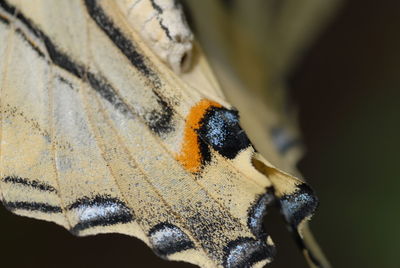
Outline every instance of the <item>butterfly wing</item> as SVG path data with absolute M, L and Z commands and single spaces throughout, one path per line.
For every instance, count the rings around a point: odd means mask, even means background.
M 151 247 L 160 257 L 190 262 L 203 267 L 226 267 L 259 266 L 271 261 L 274 250 L 270 237 L 262 230 L 261 225 L 266 206 L 273 198 L 272 192 L 281 173 L 257 154 L 239 125 L 238 113 L 218 94 L 197 90 L 174 74 L 146 45 L 129 24 L 116 4 L 110 1 L 97 1 L 44 0 L 26 2 L 0 1 L 0 36 L 1 74 L 1 118 L 0 191 L 4 205 L 16 214 L 57 222 L 77 235 L 117 232 L 138 237 Z M 301 182 L 286 174 L 287 187 L 280 190 L 281 197 L 289 196 L 297 191 Z M 288 212 L 289 216 L 303 207 Z M 311 213 L 302 215 L 300 221 Z

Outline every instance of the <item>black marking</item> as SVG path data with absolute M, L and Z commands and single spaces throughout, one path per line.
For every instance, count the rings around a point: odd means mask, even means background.
M 112 87 L 106 80 L 106 79 L 100 76 L 96 76 L 96 75 L 90 72 L 87 72 L 87 79 L 91 87 L 97 91 L 102 97 L 110 103 L 119 111 L 123 114 L 132 116 L 132 114 L 127 104 L 117 95 L 115 91 Z
M 223 267 L 228 268 L 250 268 L 254 264 L 261 261 L 266 260 L 271 261 L 275 254 L 275 247 L 264 242 L 260 240 L 256 240 L 252 238 L 238 238 L 238 239 L 229 243 L 224 249 L 225 254 L 224 259 Z
M 124 215 L 114 215 L 111 219 L 111 217 L 106 219 L 101 218 L 92 220 L 90 221 L 84 221 L 80 222 L 74 226 L 70 229 L 70 232 L 74 234 L 78 234 L 82 231 L 93 227 L 100 226 L 108 226 L 120 223 L 128 223 L 132 221 L 132 219 Z
M 148 235 L 153 246 L 154 250 L 159 256 L 164 257 L 179 252 L 190 249 L 195 248 L 194 244 L 184 232 L 178 227 L 169 223 L 160 223 L 155 226 L 150 230 Z
M 157 12 L 161 14 L 163 13 L 163 9 L 156 3 L 155 2 L 154 0 L 150 0 L 152 6 Z
M 172 122 L 174 111 L 170 105 L 164 100 L 162 98 L 156 91 L 152 92 L 156 95 L 156 99 L 161 108 L 161 111 L 155 109 L 151 111 L 148 113 L 146 122 L 151 130 L 160 136 L 165 133 L 169 133 L 174 130 L 174 128 Z
M 274 195 L 272 189 L 268 189 L 267 193 L 264 193 L 266 194 L 260 196 L 256 202 L 250 208 L 248 214 L 248 219 L 247 224 L 250 229 L 256 237 L 261 239 L 261 238 L 265 239 L 267 237 L 267 233 L 263 230 L 263 219 L 267 212 L 267 206 L 273 202 L 274 200 Z
M 73 227 L 70 231 L 75 234 L 76 234 L 83 230 L 94 227 L 99 226 L 108 226 L 117 224 L 122 223 L 128 223 L 134 220 L 131 212 L 128 206 L 123 202 L 117 198 L 106 195 L 98 195 L 93 198 L 85 197 L 79 199 L 75 202 L 67 207 L 68 210 L 74 210 L 78 215 L 80 222 Z
M 74 89 L 74 87 L 72 83 L 73 82 L 71 82 L 65 78 L 61 76 L 57 76 L 57 78 L 60 82 L 65 84 L 72 89 Z
M 191 205 L 185 205 L 182 209 L 185 213 L 186 227 L 196 239 L 204 250 L 209 255 L 211 259 L 218 260 L 219 264 L 223 259 L 225 254 L 224 252 L 224 248 L 232 239 L 230 238 L 231 233 L 242 232 L 244 226 L 239 222 L 237 218 L 233 217 L 228 211 L 223 209 L 218 205 L 215 206 L 207 201 L 198 201 Z M 207 200 L 210 197 L 206 197 Z
M 55 44 L 48 37 L 43 34 L 41 35 L 43 35 L 42 40 L 43 40 L 49 55 L 53 63 L 67 71 L 79 78 L 82 79 L 85 72 L 85 71 L 84 67 L 72 61 L 67 54 L 61 52 Z
M 68 56 L 60 51 L 55 44 L 51 41 L 49 37 L 47 36 L 19 11 L 14 7 L 10 5 L 3 0 L 0 0 L 0 5 L 5 11 L 11 15 L 15 15 L 15 16 L 21 23 L 27 27 L 32 34 L 38 38 L 43 41 L 51 59 L 55 64 L 79 78 L 82 78 L 83 71 L 83 67 L 71 61 Z
M 150 0 L 152 7 L 158 12 L 157 16 L 157 20 L 158 20 L 160 26 L 164 31 L 169 40 L 172 40 L 169 29 L 163 24 L 163 20 L 159 15 L 163 14 L 163 10 L 154 0 Z M 173 4 L 176 5 L 176 3 Z
M 69 56 L 61 51 L 56 44 L 21 13 L 13 7 L 7 4 L 4 0 L 0 0 L 0 5 L 4 10 L 12 15 L 15 13 L 17 18 L 38 38 L 43 41 L 49 55 L 53 63 L 63 69 L 80 79 L 87 80 L 91 87 L 101 95 L 106 100 L 114 106 L 119 112 L 130 117 L 133 116 L 128 106 L 118 95 L 104 77 L 95 74 L 87 70 L 88 68 L 71 60 Z M 97 5 L 96 1 L 90 0 L 86 0 L 85 2 L 92 17 L 100 27 L 109 37 L 114 43 L 139 71 L 151 78 L 156 88 L 159 83 L 159 79 L 155 74 L 144 62 L 143 56 L 136 51 L 132 43 L 114 26 L 112 22 L 105 14 L 101 8 Z M 145 121 L 149 128 L 159 135 L 170 132 L 174 129 L 172 122 L 174 111 L 172 107 L 152 88 L 157 100 L 161 107 L 161 111 L 153 110 L 146 113 Z
M 297 228 L 298 226 L 304 219 L 313 215 L 318 206 L 318 200 L 313 191 L 307 184 L 304 183 L 299 185 L 294 193 L 289 195 L 285 195 L 279 199 L 279 203 L 281 210 L 281 212 L 285 218 L 293 235 L 295 240 L 300 248 L 306 251 L 311 261 L 318 267 L 322 267 L 322 266 L 318 259 L 314 255 L 310 249 L 309 249 L 300 235 Z
M 20 201 L 16 202 L 4 202 L 5 207 L 11 211 L 18 210 L 38 211 L 46 213 L 62 213 L 62 208 L 58 206 L 53 206 L 45 203 L 35 202 L 25 202 Z
M 247 136 L 240 126 L 238 112 L 233 110 L 229 110 L 225 108 L 211 107 L 205 114 L 200 123 L 200 127 L 197 131 L 200 137 L 199 143 L 203 158 L 206 162 L 210 154 L 208 146 L 200 144 L 204 142 L 209 145 L 223 156 L 229 159 L 235 158 L 238 153 L 244 149 L 248 148 L 251 144 Z
M 205 165 L 211 161 L 211 153 L 209 145 L 199 134 L 197 141 L 198 139 L 199 150 L 201 154 L 201 159 L 202 165 Z
M 163 24 L 163 20 L 162 19 L 158 19 L 160 27 L 163 29 L 166 35 L 169 40 L 173 40 L 173 38 L 171 37 L 169 29 Z
M 313 191 L 307 184 L 304 183 L 296 187 L 298 188 L 294 193 L 289 195 L 285 195 L 279 199 L 281 211 L 287 222 L 295 229 L 301 221 L 310 216 L 314 213 L 318 205 L 318 200 Z
M 0 0 L 0 7 L 9 14 L 14 17 L 14 16 L 32 32 L 37 38 L 41 38 L 42 32 L 32 25 L 32 23 L 14 7 L 10 5 L 4 0 Z
M 156 16 L 160 26 L 164 31 L 165 32 L 168 39 L 172 40 L 172 38 L 170 34 L 169 29 L 163 24 L 163 20 L 159 15 L 163 14 L 163 9 L 154 1 L 156 0 L 150 0 L 152 7 L 158 12 L 157 16 Z M 173 4 L 176 5 L 176 3 Z
M 158 78 L 154 72 L 146 65 L 145 60 L 142 54 L 138 53 L 135 47 L 129 39 L 122 34 L 121 30 L 116 27 L 112 21 L 98 4 L 96 0 L 85 0 L 85 4 L 87 9 L 90 16 L 96 23 L 99 27 L 110 39 L 130 61 L 135 67 L 147 77 L 153 78 L 154 82 L 158 81 Z
M 86 78 L 93 89 L 114 106 L 117 110 L 126 115 L 131 115 L 128 107 L 119 97 L 111 86 L 106 82 L 104 78 L 89 71 L 87 71 L 87 68 L 71 60 L 68 55 L 64 53 L 54 44 L 50 38 L 46 35 L 21 13 L 11 6 L 7 4 L 4 0 L 0 0 L 0 5 L 4 10 L 12 15 L 15 13 L 17 18 L 38 38 L 43 41 L 49 55 L 53 63 L 63 69 L 80 79 Z
M 172 108 L 154 89 L 160 87 L 161 83 L 158 76 L 156 74 L 145 62 L 145 58 L 136 49 L 134 45 L 128 38 L 124 36 L 120 29 L 117 28 L 108 16 L 104 13 L 103 9 L 99 6 L 95 0 L 85 0 L 86 7 L 91 17 L 99 27 L 129 60 L 132 64 L 132 65 L 153 82 L 154 87 L 153 92 L 156 96 L 157 101 L 161 107 L 161 111 L 154 110 L 147 113 L 146 118 L 147 118 L 146 123 L 152 131 L 159 135 L 169 133 L 174 130 L 172 120 L 174 112 Z
M 42 191 L 44 191 L 57 193 L 57 191 L 54 187 L 50 185 L 39 181 L 33 180 L 28 180 L 28 179 L 15 176 L 8 176 L 2 179 L 3 182 L 6 183 L 18 184 L 33 188 Z
M 74 75 L 79 79 L 86 78 L 92 88 L 97 92 L 106 100 L 113 105 L 115 109 L 122 113 L 122 114 L 132 116 L 130 111 L 128 107 L 117 94 L 114 89 L 110 86 L 104 77 L 95 74 L 89 71 L 84 67 L 74 62 L 65 54 L 59 51 L 57 47 L 46 37 L 44 40 L 46 47 L 53 62 L 55 64 Z
M 30 40 L 27 37 L 23 32 L 21 29 L 17 28 L 16 30 L 16 34 L 17 32 L 27 44 L 37 53 L 39 57 L 44 58 L 45 56 L 43 52 Z

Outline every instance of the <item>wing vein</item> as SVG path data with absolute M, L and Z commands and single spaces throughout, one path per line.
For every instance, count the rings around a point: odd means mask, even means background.
M 203 184 L 199 183 L 193 174 L 189 172 L 186 173 L 192 178 L 193 182 L 199 186 L 203 191 L 209 195 L 218 206 L 230 216 L 232 220 L 233 220 L 238 224 L 244 229 L 248 228 L 246 224 L 244 224 L 235 216 L 229 211 L 227 207 L 220 202 L 215 196 L 211 194 Z M 118 97 L 120 99 L 126 104 L 126 106 L 131 114 L 138 115 L 137 117 L 143 124 L 147 126 L 146 122 L 144 120 L 131 105 L 126 102 L 123 97 L 119 92 L 117 88 L 115 87 L 108 81 L 110 85 L 114 90 L 114 92 Z M 147 127 L 147 132 L 153 137 L 154 137 L 157 142 L 163 149 L 167 154 L 174 158 L 174 153 L 167 148 L 160 138 L 156 135 Z M 253 182 L 259 187 L 263 187 L 255 181 L 249 177 L 249 180 Z M 183 116 L 174 110 L 177 115 L 179 115 L 182 120 L 184 120 Z M 95 62 L 91 63 L 99 69 L 100 69 Z M 160 91 L 155 91 L 158 93 L 162 96 Z M 236 168 L 235 171 L 239 172 Z M 222 157 L 218 155 L 217 152 L 218 157 Z
M 142 55 L 140 48 L 131 42 L 129 37 L 124 34 L 122 30 L 115 26 L 112 20 L 103 9 L 100 4 L 92 0 L 85 0 L 86 7 L 91 18 L 97 27 L 109 40 L 126 58 L 138 71 L 144 74 L 143 78 L 154 84 L 153 90 L 155 94 L 163 97 L 161 99 L 167 102 L 172 109 L 181 119 L 185 121 L 185 117 L 179 113 L 161 91 L 157 89 L 158 85 L 162 88 L 162 77 L 168 83 L 168 78 L 159 70 L 155 64 L 148 65 L 148 59 Z M 265 187 L 239 170 L 231 163 L 228 164 L 239 174 L 240 174 L 248 180 L 253 182 L 256 186 L 264 188 Z M 188 85 L 179 81 L 178 80 L 179 87 L 187 87 Z M 206 144 L 210 144 L 200 135 L 199 136 Z M 124 46 L 119 41 L 123 40 Z M 221 159 L 223 157 L 216 153 Z M 172 77 L 170 80 L 177 80 Z M 135 60 L 137 57 L 141 61 Z
M 108 169 L 115 184 L 122 197 L 124 202 L 128 205 L 130 210 L 133 215 L 133 220 L 137 222 L 141 229 L 144 234 L 144 230 L 139 221 L 135 220 L 137 215 L 133 209 L 128 199 L 125 195 L 110 165 L 105 156 L 106 153 L 104 149 L 104 142 L 102 137 L 95 130 L 95 125 L 93 122 L 92 116 L 90 110 L 88 107 L 88 102 L 85 90 L 87 88 L 83 85 L 90 85 L 87 76 L 87 69 L 85 69 L 83 77 L 79 80 L 81 81 L 78 91 L 78 94 L 83 104 L 83 108 L 90 128 L 91 128 L 94 135 L 95 144 L 98 149 L 101 156 L 106 164 L 107 169 Z M 89 43 L 91 40 L 89 33 L 89 26 L 88 19 L 89 18 L 85 17 L 85 27 L 86 35 L 85 33 L 86 38 L 85 43 L 85 52 L 86 62 L 88 62 L 89 56 Z M 83 11 L 85 9 L 82 2 L 80 2 Z M 95 101 L 97 102 L 97 98 Z
M 54 81 L 55 77 L 53 71 L 53 65 L 50 64 L 50 59 L 48 64 L 49 70 L 47 87 L 49 108 L 49 129 L 51 140 L 51 145 L 50 145 L 52 166 L 54 171 L 54 175 L 56 186 L 58 189 L 57 194 L 60 200 L 60 206 L 68 227 L 68 230 L 71 230 L 72 226 L 71 222 L 69 218 L 66 210 L 66 206 L 62 197 L 62 190 L 60 186 L 60 180 L 56 161 L 57 153 L 57 148 L 55 143 L 54 122 L 53 118 L 54 106 Z M 46 55 L 47 59 L 50 56 Z
M 248 228 L 245 224 L 241 223 L 239 219 L 232 214 L 220 201 L 208 191 L 204 185 L 198 182 L 198 181 L 192 173 L 188 172 L 185 173 L 193 180 L 193 182 L 196 184 L 206 193 L 213 199 L 215 203 L 219 205 L 223 211 L 224 211 L 229 215 L 231 216 L 232 220 L 235 220 L 235 222 L 246 229 Z M 146 128 L 148 133 L 148 134 L 155 138 L 157 142 L 165 152 L 173 158 L 174 158 L 174 156 L 173 152 L 169 150 L 157 135 L 155 135 L 148 127 Z M 137 115 L 137 113 L 132 109 L 131 105 L 127 104 L 129 111 L 133 114 Z M 124 100 L 122 96 L 119 93 L 117 89 L 113 87 L 115 91 L 115 94 L 117 94 L 121 100 Z M 147 126 L 146 123 L 142 117 L 141 116 L 137 116 L 137 117 L 143 124 Z
M 189 228 L 186 226 L 185 221 L 180 215 L 173 210 L 171 206 L 157 189 L 151 182 L 148 178 L 150 176 L 144 170 L 141 166 L 134 158 L 115 128 L 108 115 L 104 112 L 104 108 L 98 99 L 98 96 L 95 95 L 96 101 L 101 108 L 100 110 L 105 120 L 115 134 L 115 136 L 131 162 L 137 167 L 145 180 L 150 186 L 154 192 L 160 199 L 164 204 L 165 206 L 169 208 L 170 212 L 174 214 L 177 219 L 185 228 L 185 229 L 189 231 Z M 190 235 L 193 240 L 198 246 L 198 248 L 201 248 L 207 257 L 209 255 L 202 246 L 200 242 L 197 238 L 192 236 L 190 231 Z M 117 179 L 113 174 L 113 178 L 117 183 Z M 118 190 L 122 193 L 121 189 Z M 112 174 L 114 173 L 110 171 Z

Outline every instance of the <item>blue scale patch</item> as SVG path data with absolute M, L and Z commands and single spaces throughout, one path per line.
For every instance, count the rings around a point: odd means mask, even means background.
M 313 214 L 316 209 L 318 205 L 318 200 L 313 191 L 309 186 L 305 184 L 298 185 L 298 189 L 295 193 L 281 197 L 280 200 L 281 210 L 287 222 L 293 226 L 293 227 L 297 227 L 300 222 L 307 217 Z
M 266 214 L 267 210 L 267 205 L 274 201 L 274 196 L 271 192 L 267 192 L 267 193 L 261 196 L 250 209 L 248 215 L 248 220 L 247 224 L 248 226 L 256 237 L 266 237 L 267 234 L 263 231 L 262 225 L 263 223 L 263 219 Z
M 261 261 L 266 260 L 271 261 L 275 253 L 275 247 L 267 245 L 265 242 L 251 238 L 240 238 L 236 240 L 231 242 L 230 242 L 224 250 L 225 252 L 225 256 L 223 266 L 226 268 L 245 268 L 250 267 L 254 264 Z
M 165 257 L 171 254 L 194 248 L 195 247 L 193 243 L 187 235 L 178 227 L 174 225 L 167 223 L 162 223 L 155 226 L 150 230 L 149 235 L 150 240 L 156 253 L 161 257 Z
M 239 124 L 239 119 L 238 112 L 233 110 L 229 110 L 225 108 L 211 107 L 206 113 L 200 123 L 201 127 L 197 130 L 200 137 L 199 141 L 203 157 L 206 161 L 210 159 L 210 154 L 208 146 L 210 146 L 223 156 L 229 159 L 235 158 L 238 153 L 251 145 L 251 144 L 247 136 Z
M 83 230 L 94 227 L 99 226 L 108 226 L 117 224 L 122 223 L 128 223 L 134 220 L 133 215 L 128 207 L 125 203 L 118 199 L 114 197 L 107 195 L 98 195 L 92 198 L 88 197 L 84 197 L 77 200 L 74 203 L 67 207 L 68 210 L 73 211 L 77 214 L 79 221 L 76 225 L 72 227 L 71 232 L 76 234 Z

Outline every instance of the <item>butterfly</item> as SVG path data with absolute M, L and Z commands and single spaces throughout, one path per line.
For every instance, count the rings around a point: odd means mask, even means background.
M 316 209 L 318 202 L 311 188 L 304 182 L 278 169 L 257 152 L 240 125 L 238 112 L 226 99 L 184 19 L 180 6 L 173 0 L 106 1 L 102 0 L 60 0 L 12 1 L 0 0 L 0 106 L 1 110 L 0 185 L 0 197 L 5 207 L 16 214 L 58 223 L 75 235 L 82 236 L 103 233 L 120 233 L 140 238 L 159 256 L 170 260 L 185 261 L 203 267 L 260 267 L 272 261 L 276 249 L 271 238 L 262 227 L 262 220 L 270 203 L 277 202 L 288 225 L 294 233 L 311 265 L 323 267 L 303 241 L 301 230 Z

